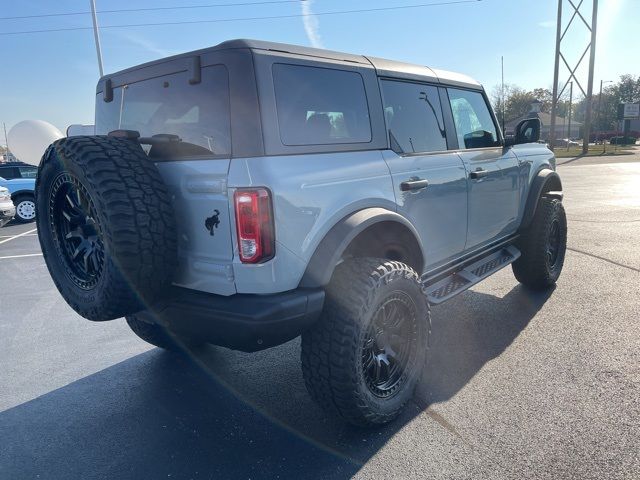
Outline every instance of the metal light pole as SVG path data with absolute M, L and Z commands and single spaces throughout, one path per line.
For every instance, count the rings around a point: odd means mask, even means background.
M 95 42 L 98 61 L 100 77 L 104 75 L 103 69 L 102 54 L 100 41 L 99 34 L 98 24 L 96 11 L 95 0 L 90 0 L 91 9 L 93 22 L 93 29 Z
M 9 148 L 7 132 L 6 127 L 6 125 L 3 121 L 3 125 L 5 140 L 6 144 L 5 159 L 8 163 L 9 159 Z
M 502 132 L 504 136 L 505 134 L 505 102 L 504 69 L 504 58 L 505 57 L 501 56 L 501 73 L 502 81 L 501 85 L 502 109 Z
M 602 98 L 603 84 L 606 83 L 610 83 L 613 81 L 603 81 L 601 78 L 600 87 L 598 101 L 598 130 L 596 134 L 596 144 L 599 139 L 599 135 L 601 126 L 601 112 Z M 603 152 L 606 153 L 606 140 L 607 139 L 603 140 Z

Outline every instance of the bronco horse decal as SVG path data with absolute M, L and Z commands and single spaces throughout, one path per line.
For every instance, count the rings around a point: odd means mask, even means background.
M 205 222 L 205 226 L 206 228 L 209 232 L 212 237 L 215 233 L 215 229 L 219 226 L 220 222 L 219 217 L 220 212 L 216 209 L 214 209 L 214 214 L 210 217 L 206 218 Z

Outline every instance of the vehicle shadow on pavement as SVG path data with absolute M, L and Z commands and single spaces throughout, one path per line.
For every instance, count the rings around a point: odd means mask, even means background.
M 534 294 L 518 286 L 502 298 L 471 291 L 434 310 L 432 339 L 428 367 L 417 390 L 416 399 L 398 420 L 376 430 L 354 429 L 324 414 L 307 396 L 299 365 L 299 340 L 254 355 L 213 347 L 182 356 L 153 349 L 30 401 L 0 413 L 0 478 L 203 478 L 350 478 L 400 430 L 433 403 L 451 398 L 489 361 L 507 348 L 535 315 L 550 294 Z M 447 420 L 432 416 L 445 429 Z
M 428 365 L 418 386 L 416 396 L 419 404 L 423 406 L 448 400 L 464 387 L 487 362 L 499 356 L 527 326 L 551 295 L 553 288 L 543 292 L 534 292 L 519 284 L 502 298 L 473 291 L 469 291 L 453 299 L 445 304 L 432 308 L 432 334 L 428 359 Z

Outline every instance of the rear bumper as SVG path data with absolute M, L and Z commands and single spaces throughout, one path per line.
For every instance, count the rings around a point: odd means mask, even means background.
M 170 298 L 154 306 L 151 310 L 140 313 L 141 319 L 166 326 L 172 331 L 192 338 L 238 350 L 249 352 L 257 351 L 289 341 L 299 335 L 317 320 L 322 309 L 324 298 L 324 289 L 298 289 L 282 293 L 266 295 L 238 294 L 227 297 L 180 288 L 175 288 Z

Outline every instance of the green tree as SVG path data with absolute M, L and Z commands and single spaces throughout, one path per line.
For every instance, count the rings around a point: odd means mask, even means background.
M 492 103 L 498 117 L 499 123 L 507 122 L 524 115 L 529 112 L 531 104 L 535 98 L 533 94 L 524 90 L 516 85 L 509 84 L 505 84 L 504 93 L 504 109 L 503 106 L 503 98 L 501 86 L 497 86 L 492 89 L 491 98 Z
M 541 111 L 550 113 L 552 102 L 552 92 L 546 88 L 537 88 L 530 91 L 527 91 L 516 85 L 506 83 L 504 95 L 504 111 L 505 123 L 514 120 L 527 114 L 530 110 L 531 104 L 536 100 L 541 101 Z M 500 86 L 495 86 L 492 90 L 490 98 L 497 115 L 500 123 L 502 123 L 502 91 Z M 564 116 L 567 114 L 569 106 L 568 99 L 569 95 L 567 90 L 563 95 L 563 97 L 558 103 L 558 116 Z
M 620 81 L 614 85 L 614 88 L 620 103 L 634 103 L 640 101 L 640 75 L 636 78 L 628 74 L 620 76 Z
M 617 117 L 618 105 L 622 103 L 632 103 L 640 101 L 640 76 L 636 77 L 627 74 L 621 76 L 618 82 L 603 89 L 601 102 L 599 94 L 595 94 L 592 98 L 592 131 L 609 131 L 618 129 L 618 121 Z M 586 111 L 586 99 L 581 99 L 576 106 L 576 120 L 584 122 Z

